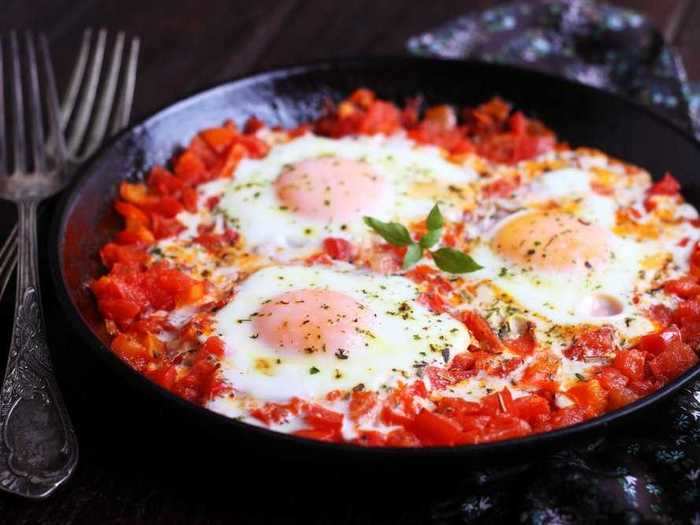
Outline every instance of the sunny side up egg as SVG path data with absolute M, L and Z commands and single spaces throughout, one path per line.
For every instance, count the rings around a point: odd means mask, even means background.
M 333 140 L 309 134 L 276 147 L 263 159 L 244 159 L 237 168 L 235 179 L 228 183 L 217 209 L 241 235 L 248 249 L 255 253 L 281 261 L 287 261 L 307 255 L 318 249 L 325 237 L 340 237 L 358 244 L 370 238 L 371 233 L 362 221 L 362 217 L 368 215 L 384 221 L 407 223 L 424 218 L 437 201 L 448 220 L 461 220 L 464 209 L 473 203 L 471 184 L 477 177 L 471 168 L 448 162 L 437 148 L 420 146 L 402 137 L 356 137 Z M 220 182 L 215 182 L 211 189 L 219 190 Z
M 402 276 L 384 276 L 362 272 L 347 265 L 333 267 L 273 266 L 262 269 L 248 277 L 236 291 L 233 299 L 215 315 L 215 331 L 225 343 L 226 351 L 222 364 L 222 374 L 238 392 L 236 400 L 217 399 L 211 407 L 229 413 L 240 398 L 251 397 L 259 401 L 284 401 L 296 396 L 306 399 L 319 399 L 335 389 L 347 390 L 357 387 L 379 390 L 416 377 L 417 368 L 432 364 L 444 365 L 451 355 L 466 350 L 470 342 L 469 332 L 463 324 L 447 314 L 433 313 L 417 301 L 419 292 L 415 284 Z
M 613 197 L 595 194 L 590 188 L 591 175 L 583 170 L 569 168 L 545 173 L 523 189 L 522 209 L 502 219 L 486 232 L 472 251 L 472 255 L 484 268 L 469 277 L 484 280 L 511 298 L 528 313 L 534 314 L 559 325 L 613 325 L 629 338 L 653 331 L 653 324 L 638 312 L 634 299 L 640 285 L 640 272 L 661 247 L 656 243 L 642 242 L 616 235 L 613 230 L 619 205 Z

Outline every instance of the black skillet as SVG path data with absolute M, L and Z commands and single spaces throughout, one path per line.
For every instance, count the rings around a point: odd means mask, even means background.
M 646 109 L 605 92 L 554 77 L 512 67 L 484 63 L 411 58 L 380 58 L 318 63 L 268 71 L 214 87 L 168 107 L 119 135 L 94 156 L 65 196 L 53 222 L 50 244 L 51 268 L 61 305 L 77 332 L 113 373 L 145 399 L 212 439 L 223 440 L 275 457 L 312 458 L 317 461 L 348 461 L 368 464 L 433 466 L 462 461 L 465 466 L 523 459 L 566 446 L 607 430 L 612 425 L 631 420 L 633 415 L 662 399 L 699 374 L 697 366 L 657 392 L 623 408 L 587 422 L 552 432 L 496 443 L 450 448 L 399 449 L 372 449 L 310 441 L 244 424 L 184 401 L 140 376 L 107 349 L 108 338 L 86 283 L 103 272 L 96 253 L 120 225 L 111 207 L 119 180 L 140 178 L 152 164 L 164 163 L 199 130 L 232 118 L 239 124 L 254 114 L 270 125 L 293 126 L 317 117 L 327 97 L 337 101 L 358 87 L 369 87 L 383 97 L 398 101 L 421 94 L 427 102 L 474 106 L 497 94 L 544 122 L 570 144 L 594 147 L 648 169 L 657 178 L 669 169 L 681 182 L 686 200 L 700 206 L 700 179 L 695 176 L 700 163 L 700 145 L 683 131 Z

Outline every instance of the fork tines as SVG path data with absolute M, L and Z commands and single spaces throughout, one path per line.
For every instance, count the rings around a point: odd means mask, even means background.
M 127 39 L 124 32 L 119 32 L 114 39 L 109 65 L 103 68 L 107 43 L 107 31 L 101 28 L 93 38 L 93 29 L 87 29 L 83 34 L 81 47 L 77 62 L 72 73 L 61 110 L 61 124 L 66 136 L 67 147 L 70 155 L 76 162 L 80 162 L 93 153 L 105 137 L 108 131 L 110 135 L 125 127 L 128 122 L 132 103 L 140 43 L 137 37 L 129 39 L 126 63 L 122 69 L 123 59 Z M 119 99 L 115 105 L 115 95 L 119 91 Z
M 14 31 L 4 38 L 0 38 L 0 175 L 11 173 L 45 172 L 63 162 L 65 151 L 60 135 L 59 111 L 55 85 L 46 39 L 42 34 L 38 38 L 28 31 L 21 40 Z M 55 145 L 51 155 L 47 155 L 44 110 L 47 114 L 49 131 Z M 29 116 L 29 128 L 27 128 L 26 116 Z M 39 51 L 39 61 L 37 57 L 37 47 Z M 31 144 L 28 152 L 27 142 Z

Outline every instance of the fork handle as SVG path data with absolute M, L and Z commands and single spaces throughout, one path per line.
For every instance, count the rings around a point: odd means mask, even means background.
M 40 297 L 36 221 L 37 201 L 18 202 L 19 217 L 17 290 L 14 321 L 6 371 L 0 394 L 0 489 L 29 498 L 42 498 L 47 496 L 71 475 L 78 460 L 78 446 L 75 434 L 55 379 L 50 359 Z

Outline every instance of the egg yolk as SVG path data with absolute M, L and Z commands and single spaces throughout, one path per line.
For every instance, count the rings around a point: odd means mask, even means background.
M 374 208 L 384 192 L 385 186 L 383 179 L 372 170 L 370 166 L 363 162 L 353 160 L 330 157 L 321 157 L 301 161 L 287 166 L 276 180 L 275 185 L 278 198 L 283 205 L 295 213 L 310 219 L 326 221 L 346 221 L 360 216 L 366 211 Z
M 610 257 L 607 230 L 566 213 L 555 211 L 546 212 L 527 212 L 510 219 L 500 227 L 490 242 L 491 249 L 510 261 L 519 265 L 536 269 L 560 272 L 580 269 L 588 270 L 606 265 Z
M 287 292 L 275 297 L 266 303 L 254 318 L 254 326 L 262 341 L 272 347 L 297 352 L 313 353 L 318 352 L 331 352 L 341 359 L 347 358 L 350 351 L 362 344 L 362 333 L 367 333 L 369 315 L 363 306 L 347 295 L 333 291 L 313 289 L 304 289 Z

